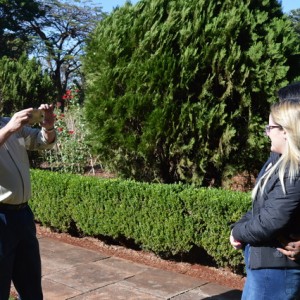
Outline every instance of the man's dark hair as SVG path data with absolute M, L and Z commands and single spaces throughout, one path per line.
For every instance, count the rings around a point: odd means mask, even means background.
M 300 82 L 297 82 L 290 84 L 280 89 L 279 90 L 277 94 L 280 101 L 288 100 L 289 101 L 300 101 Z

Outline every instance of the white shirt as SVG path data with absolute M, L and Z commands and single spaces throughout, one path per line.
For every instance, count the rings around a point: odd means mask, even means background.
M 27 150 L 39 150 L 50 149 L 54 146 L 56 141 L 50 144 L 47 141 L 43 135 L 43 131 L 42 130 L 25 126 L 17 132 L 11 135 L 7 140 L 0 148 L 0 202 L 15 205 L 27 202 L 31 196 L 30 171 L 29 158 L 28 160 Z M 0 126 L 3 127 L 9 122 L 9 118 L 0 118 Z

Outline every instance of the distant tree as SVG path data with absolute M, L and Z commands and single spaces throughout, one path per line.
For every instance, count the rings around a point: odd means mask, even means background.
M 115 11 L 98 25 L 89 42 L 84 67 L 88 87 L 85 103 L 87 117 L 90 123 L 91 141 L 96 152 L 100 154 L 104 164 L 125 177 L 148 181 L 171 182 L 180 181 L 199 184 L 220 186 L 223 177 L 244 170 L 253 171 L 259 167 L 268 154 L 267 140 L 264 134 L 264 125 L 267 121 L 270 103 L 276 101 L 276 90 L 293 79 L 290 72 L 294 66 L 289 64 L 287 59 L 299 50 L 299 42 L 290 21 L 285 18 L 277 0 L 228 0 L 218 1 L 196 0 L 142 0 L 133 6 L 128 3 Z
M 19 110 L 30 107 L 37 107 L 42 103 L 49 103 L 53 102 L 55 94 L 53 94 L 53 85 L 50 76 L 45 72 L 40 64 L 34 59 L 28 59 L 27 54 L 25 53 L 17 60 L 13 60 L 7 57 L 0 58 L 0 113 L 2 114 L 9 115 Z
M 288 15 L 288 17 L 291 21 L 296 32 L 298 36 L 298 42 L 300 45 L 300 7 L 299 9 L 293 10 L 292 9 Z M 297 54 L 297 51 L 295 54 L 288 58 L 289 62 L 289 64 L 294 66 L 290 73 L 293 77 L 297 77 L 297 81 L 300 81 L 300 76 L 298 71 L 297 73 L 297 68 L 299 71 L 300 67 L 300 54 L 299 50 Z M 298 78 L 297 76 L 298 74 Z
M 5 56 L 9 57 L 16 58 L 20 57 L 24 51 L 32 46 L 31 42 L 31 30 L 26 25 L 29 21 L 39 17 L 45 13 L 41 9 L 38 1 L 30 0 L 0 0 L 0 57 Z
M 58 102 L 62 102 L 62 111 L 63 109 L 63 103 L 62 98 L 71 79 L 77 79 L 80 77 L 81 57 L 84 53 L 84 49 L 88 35 L 95 27 L 98 22 L 102 19 L 103 15 L 100 7 L 80 6 L 80 1 L 75 2 L 79 5 L 74 5 L 74 1 L 67 1 L 47 0 L 41 2 L 41 8 L 45 11 L 45 15 L 28 21 L 28 25 L 34 33 L 33 37 L 35 46 L 34 55 L 46 67 L 50 74 L 56 88 Z
M 293 24 L 294 27 L 299 37 L 300 40 L 300 8 L 297 9 L 293 10 L 290 11 L 289 15 L 288 15 Z M 300 7 L 300 4 L 299 5 Z

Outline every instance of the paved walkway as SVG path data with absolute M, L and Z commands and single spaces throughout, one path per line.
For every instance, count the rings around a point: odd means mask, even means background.
M 62 300 L 66 299 L 87 300 L 115 300 L 119 299 L 130 300 L 148 300 L 171 299 L 178 300 L 199 299 L 238 300 L 241 296 L 240 290 L 233 290 L 219 285 L 184 275 L 139 264 L 119 258 L 108 256 L 98 252 L 64 243 L 60 241 L 46 237 L 39 237 L 42 260 L 44 300 Z

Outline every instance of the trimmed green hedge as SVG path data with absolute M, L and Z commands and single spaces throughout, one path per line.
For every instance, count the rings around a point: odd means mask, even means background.
M 194 245 L 200 247 L 212 257 L 218 267 L 228 267 L 233 271 L 241 268 L 243 261 L 240 251 L 233 250 L 229 242 L 230 224 L 239 219 L 249 208 L 251 203 L 249 194 L 218 189 L 196 188 L 189 185 L 177 184 L 153 184 L 115 179 L 103 179 L 78 175 L 62 174 L 39 170 L 32 170 L 32 198 L 30 204 L 33 210 L 37 221 L 58 231 L 67 232 L 74 229 L 74 225 L 81 234 L 88 236 L 96 236 L 100 235 L 119 239 L 124 238 L 132 240 L 142 248 L 164 256 L 185 254 L 189 252 Z

